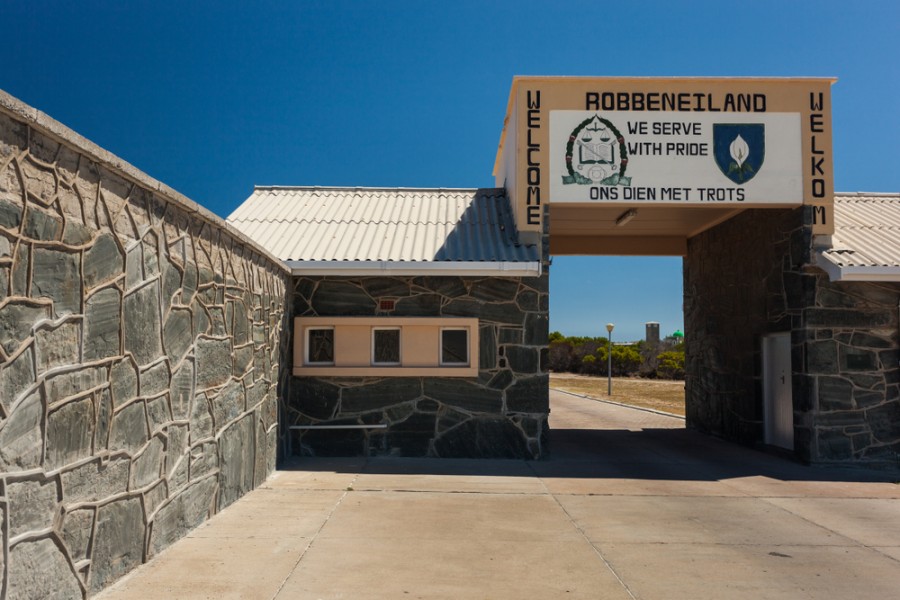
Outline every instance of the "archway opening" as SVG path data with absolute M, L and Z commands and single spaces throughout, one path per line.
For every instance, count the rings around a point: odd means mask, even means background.
M 685 401 L 684 376 L 684 331 L 682 258 L 677 256 L 563 256 L 553 256 L 550 272 L 550 334 L 547 360 L 550 373 L 550 422 L 553 453 L 576 454 L 599 450 L 608 457 L 617 456 L 624 446 L 632 452 L 653 438 L 657 441 L 661 430 L 684 429 Z M 648 434 L 644 435 L 642 423 L 647 425 Z

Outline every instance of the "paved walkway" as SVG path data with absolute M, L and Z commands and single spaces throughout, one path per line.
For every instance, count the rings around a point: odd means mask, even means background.
M 104 600 L 172 598 L 327 599 L 677 599 L 845 598 L 881 600 L 900 597 L 900 486 L 860 473 L 814 469 L 686 431 L 680 419 L 552 392 L 553 457 L 537 462 L 377 458 L 369 459 L 301 459 L 98 597 Z

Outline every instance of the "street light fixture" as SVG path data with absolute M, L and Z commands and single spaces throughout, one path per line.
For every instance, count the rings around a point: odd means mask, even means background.
M 614 323 L 606 323 L 606 329 L 608 333 L 608 396 L 611 396 L 612 386 L 611 375 L 612 353 L 612 334 L 614 327 Z

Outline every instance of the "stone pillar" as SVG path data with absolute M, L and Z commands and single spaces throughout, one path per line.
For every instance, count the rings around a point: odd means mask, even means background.
M 900 317 L 900 283 L 830 282 L 827 275 L 812 264 L 811 212 L 809 208 L 750 210 L 690 240 L 684 264 L 685 323 L 690 335 L 686 340 L 686 384 L 687 426 L 747 444 L 763 442 L 763 417 L 761 337 L 769 333 L 791 332 L 795 455 L 812 464 L 898 468 L 900 464 Z
M 790 331 L 794 341 L 795 409 L 802 412 L 809 403 L 802 376 L 803 309 L 813 301 L 815 277 L 806 273 L 811 247 L 809 229 L 803 224 L 803 209 L 758 209 L 747 211 L 689 240 L 688 253 L 684 261 L 684 294 L 685 328 L 690 334 L 685 341 L 686 375 L 686 412 L 687 426 L 745 444 L 755 444 L 763 439 L 761 376 L 761 336 L 770 333 Z M 799 454 L 804 454 L 809 426 L 802 417 L 795 419 Z

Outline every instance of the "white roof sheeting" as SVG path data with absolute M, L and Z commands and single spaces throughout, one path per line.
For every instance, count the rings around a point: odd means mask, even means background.
M 519 244 L 508 200 L 503 189 L 330 188 L 316 187 L 258 187 L 250 197 L 227 218 L 229 223 L 297 270 L 304 265 L 323 271 L 332 266 L 335 271 L 376 269 L 383 270 L 412 269 L 422 273 L 431 264 L 439 263 L 442 273 L 453 263 L 462 271 L 477 269 L 481 271 L 510 270 L 511 263 L 533 275 L 540 273 L 538 247 Z M 351 261 L 353 265 L 337 264 Z
M 900 281 L 900 194 L 853 193 L 835 195 L 835 231 L 830 248 L 819 249 L 816 263 L 828 273 L 832 281 Z

